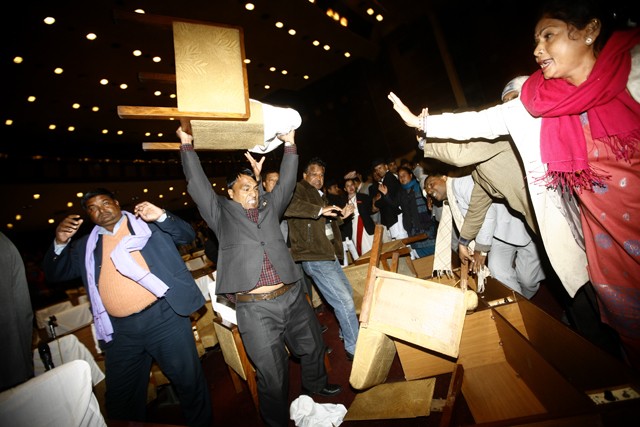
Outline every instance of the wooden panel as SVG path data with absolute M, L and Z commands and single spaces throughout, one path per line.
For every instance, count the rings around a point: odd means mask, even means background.
M 507 363 L 505 361 L 481 366 L 470 369 L 465 365 L 462 392 L 476 423 L 488 422 L 546 413 L 545 409 L 525 383 Z
M 248 120 L 244 121 L 229 120 L 225 121 L 211 120 L 190 120 L 192 131 L 194 138 L 194 149 L 199 150 L 246 150 L 255 147 L 256 145 L 263 146 L 265 142 L 262 104 L 257 101 L 251 100 L 251 116 Z
M 506 360 L 497 330 L 490 310 L 483 310 L 472 314 L 466 315 L 462 332 L 459 355 L 457 362 L 468 368 L 474 368 Z M 415 345 L 396 340 L 396 349 L 407 380 L 429 377 L 452 371 L 456 362 L 455 358 L 446 358 L 441 354 L 429 351 Z
M 570 381 L 575 386 L 584 391 L 610 387 L 626 384 L 640 384 L 638 373 L 585 339 L 546 313 L 526 299 L 520 299 L 518 304 L 524 320 L 530 341 L 537 351 Z M 503 308 L 501 307 L 496 310 L 503 315 Z
M 492 314 L 490 310 L 482 310 L 466 316 L 460 348 L 460 356 L 457 362 L 464 366 L 466 370 L 489 365 L 506 360 L 495 323 L 492 318 Z
M 246 120 L 248 115 L 237 113 L 213 112 L 180 111 L 176 108 L 172 107 L 126 106 L 117 106 L 118 116 L 123 119 L 142 119 L 173 120 L 181 118 L 226 120 Z
M 150 151 L 154 150 L 161 151 L 175 150 L 179 150 L 181 143 L 175 143 L 155 142 L 143 142 L 142 147 L 144 151 Z
M 463 291 L 452 287 L 374 268 L 370 268 L 370 274 L 375 274 L 376 279 L 373 283 L 373 292 L 367 326 L 386 334 L 453 357 L 458 355 L 466 310 Z
M 510 365 L 521 380 L 525 381 L 529 388 L 537 397 L 549 413 L 554 414 L 568 413 L 588 410 L 594 406 L 588 396 L 574 387 L 539 353 L 535 349 L 527 339 L 521 334 L 503 317 L 498 312 L 494 312 L 494 317 L 506 358 Z M 581 354 L 571 350 L 574 355 Z M 552 335 L 551 331 L 547 331 L 547 335 Z
M 246 69 L 244 62 L 244 54 L 243 33 L 241 28 L 221 25 L 206 25 L 175 21 L 173 27 L 178 107 L 179 111 L 209 112 L 249 115 L 249 98 Z
M 405 379 L 409 381 L 412 380 L 430 377 L 446 373 L 452 372 L 455 365 L 455 359 L 446 357 L 439 353 L 435 353 L 409 343 L 397 339 L 394 340 L 399 359 L 404 373 Z

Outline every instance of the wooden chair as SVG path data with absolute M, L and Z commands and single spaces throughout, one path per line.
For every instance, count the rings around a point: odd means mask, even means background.
M 227 364 L 230 375 L 235 389 L 237 393 L 241 392 L 243 388 L 241 379 L 245 381 L 247 385 L 256 410 L 259 410 L 259 402 L 257 390 L 256 372 L 247 355 L 240 334 L 236 325 L 217 317 L 213 321 L 216 333 L 224 359 Z

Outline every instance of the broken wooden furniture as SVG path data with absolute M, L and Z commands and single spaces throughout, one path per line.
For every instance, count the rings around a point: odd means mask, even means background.
M 640 411 L 640 380 L 637 372 L 586 340 L 526 299 L 490 277 L 476 310 L 459 321 L 458 301 L 449 295 L 452 291 L 433 286 L 412 290 L 421 281 L 410 277 L 404 279 L 395 273 L 382 271 L 372 264 L 369 270 L 360 317 L 361 327 L 350 382 L 356 389 L 372 389 L 384 383 L 396 351 L 408 382 L 453 372 L 449 397 L 450 409 L 443 412 L 443 419 L 451 420 L 454 401 L 462 395 L 476 423 L 482 425 L 590 426 L 611 425 L 627 425 Z M 423 320 L 429 317 L 429 310 L 435 314 L 427 325 Z M 438 301 L 439 307 L 434 308 L 434 301 Z M 403 281 L 408 288 L 402 291 Z

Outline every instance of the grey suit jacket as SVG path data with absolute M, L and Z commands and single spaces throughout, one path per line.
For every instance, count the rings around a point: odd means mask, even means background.
M 300 279 L 300 270 L 296 268 L 280 229 L 280 219 L 291 199 L 296 182 L 298 155 L 286 153 L 286 148 L 281 165 L 279 182 L 272 192 L 260 194 L 258 207 L 259 215 L 257 224 L 250 220 L 241 204 L 215 193 L 201 166 L 198 155 L 192 150 L 181 150 L 183 168 L 188 184 L 187 190 L 195 202 L 202 217 L 217 236 L 219 243 L 216 288 L 216 294 L 231 294 L 248 291 L 255 287 L 259 280 L 265 252 L 283 283 L 294 283 Z

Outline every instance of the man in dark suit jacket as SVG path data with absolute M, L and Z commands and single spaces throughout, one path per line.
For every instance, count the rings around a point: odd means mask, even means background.
M 381 223 L 388 229 L 391 239 L 400 239 L 408 237 L 407 233 L 404 229 L 402 222 L 402 214 L 399 201 L 399 194 L 402 189 L 398 178 L 390 171 L 386 162 L 382 159 L 377 159 L 372 162 L 372 168 L 374 172 L 380 179 L 378 185 L 373 184 L 371 187 L 376 187 L 381 196 L 375 202 L 375 206 L 379 208 Z
M 189 316 L 206 302 L 175 246 L 193 242 L 196 234 L 190 224 L 151 203 L 143 202 L 136 205 L 133 213 L 122 211 L 119 203 L 111 192 L 104 188 L 85 193 L 81 201 L 82 207 L 96 225 L 90 234 L 71 242 L 83 221 L 79 215 L 69 215 L 56 228 L 55 240 L 45 256 L 43 266 L 47 280 L 63 281 L 81 277 L 89 295 L 97 337 L 105 354 L 107 415 L 109 419 L 145 421 L 150 365 L 155 360 L 176 389 L 187 421 L 190 426 L 209 426 L 212 421 L 210 396 L 195 344 Z
M 372 201 L 368 194 L 357 192 L 357 187 L 359 182 L 357 178 L 349 178 L 345 180 L 345 192 L 347 196 L 347 202 L 355 205 L 358 213 L 353 216 L 346 219 L 341 227 L 341 232 L 344 239 L 348 237 L 354 242 L 359 256 L 371 249 L 371 245 L 375 228 L 375 224 L 371 216 L 372 212 Z
M 270 192 L 260 192 L 255 176 L 259 176 L 263 160 L 256 162 L 250 154 L 245 153 L 254 170 L 243 168 L 235 171 L 227 178 L 228 199 L 214 193 L 192 145 L 193 137 L 180 128 L 177 133 L 181 140 L 181 154 L 184 172 L 188 183 L 188 192 L 196 203 L 202 217 L 218 237 L 219 247 L 216 293 L 227 295 L 236 302 L 237 324 L 247 353 L 256 369 L 260 412 L 265 423 L 270 426 L 285 427 L 289 424 L 288 381 L 288 350 L 301 361 L 303 393 L 330 396 L 340 392 L 342 387 L 328 383 L 324 362 L 325 346 L 321 336 L 320 325 L 300 286 L 300 269 L 295 266 L 280 229 L 280 219 L 291 199 L 295 184 L 298 161 L 293 131 L 279 137 L 285 144 L 278 185 Z

